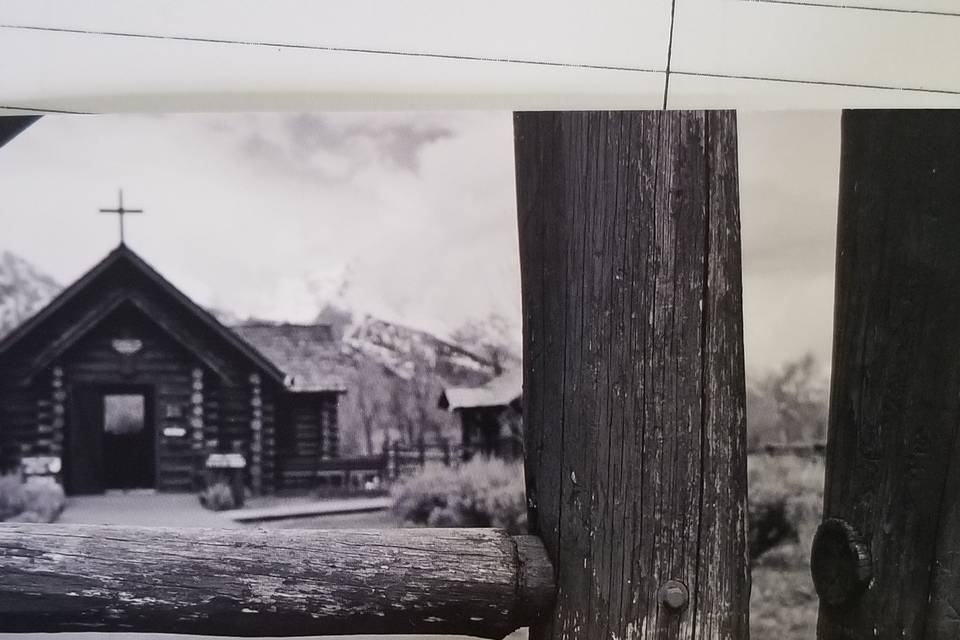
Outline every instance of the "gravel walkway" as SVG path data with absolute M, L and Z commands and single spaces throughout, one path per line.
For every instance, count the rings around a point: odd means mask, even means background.
M 67 506 L 58 522 L 64 524 L 103 524 L 137 526 L 223 528 L 238 528 L 242 525 L 202 507 L 195 494 L 147 494 L 134 492 L 91 496 L 77 496 L 69 498 Z

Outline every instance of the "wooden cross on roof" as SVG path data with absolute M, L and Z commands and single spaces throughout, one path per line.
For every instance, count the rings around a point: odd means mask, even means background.
M 117 214 L 119 222 L 120 240 L 122 246 L 125 242 L 124 215 L 131 213 L 143 213 L 143 209 L 125 209 L 123 203 L 123 192 L 121 188 L 119 191 L 119 203 L 117 209 L 99 209 L 100 213 L 108 213 Z

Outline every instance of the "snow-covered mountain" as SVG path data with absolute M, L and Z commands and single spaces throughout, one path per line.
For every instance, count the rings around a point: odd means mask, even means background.
M 50 277 L 40 271 L 26 260 L 8 251 L 1 251 L 0 256 L 0 338 L 41 309 L 61 290 L 61 286 Z
M 303 321 L 332 324 L 336 334 L 355 347 L 362 347 L 372 354 L 376 352 L 391 361 L 397 352 L 411 351 L 430 361 L 438 354 L 442 360 L 466 353 L 471 357 L 459 364 L 471 369 L 477 369 L 477 361 L 484 363 L 479 368 L 494 364 L 511 364 L 519 361 L 521 340 L 520 315 L 507 312 L 508 304 L 501 305 L 503 309 L 491 309 L 486 315 L 459 321 L 424 313 L 426 307 L 391 295 L 363 280 L 350 263 L 307 273 L 284 290 L 282 303 L 271 304 L 265 313 L 270 314 L 286 307 L 297 310 Z M 279 319 L 290 321 L 296 319 L 288 316 Z M 458 313 L 444 315 L 456 317 Z
M 495 367 L 493 363 L 452 343 L 426 332 L 367 316 L 362 316 L 345 327 L 342 339 L 342 347 L 345 351 L 377 362 L 402 379 L 409 379 L 427 371 L 449 383 L 479 383 L 495 374 Z
M 376 362 L 401 379 L 408 380 L 426 371 L 450 384 L 480 384 L 498 372 L 498 367 L 511 359 L 489 345 L 503 346 L 501 350 L 519 354 L 519 329 L 495 314 L 452 330 L 436 318 L 424 318 L 391 304 L 386 298 L 357 286 L 357 274 L 349 264 L 308 273 L 291 292 L 297 295 L 293 305 L 302 310 L 316 309 L 310 316 L 312 322 L 331 325 L 335 336 L 341 340 L 344 353 L 363 360 Z M 516 328 L 516 341 L 508 336 Z

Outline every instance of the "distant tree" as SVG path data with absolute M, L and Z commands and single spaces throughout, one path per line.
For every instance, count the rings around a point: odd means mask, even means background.
M 411 444 L 416 441 L 419 431 L 410 411 L 411 398 L 408 389 L 408 382 L 401 380 L 396 380 L 392 386 L 388 402 L 388 412 L 392 421 L 404 442 Z
M 408 371 L 408 377 L 394 380 L 386 407 L 397 430 L 408 444 L 417 443 L 421 438 L 435 440 L 443 436 L 446 424 L 451 420 L 437 406 L 442 383 L 425 363 L 417 363 Z
M 773 443 L 796 443 L 819 442 L 825 441 L 828 405 L 826 378 L 821 374 L 815 356 L 807 354 L 797 360 L 786 363 L 779 371 L 767 373 L 758 381 L 747 386 L 747 413 L 748 439 L 751 446 Z
M 407 382 L 407 388 L 410 395 L 413 417 L 418 429 L 417 439 L 424 438 L 429 434 L 435 439 L 442 437 L 443 427 L 436 418 L 438 401 L 440 393 L 440 383 L 431 373 L 428 369 L 421 364 L 413 377 Z
M 354 385 L 353 394 L 357 412 L 357 420 L 361 429 L 361 436 L 365 454 L 373 456 L 381 447 L 377 446 L 379 440 L 383 438 L 382 434 L 385 430 L 389 421 L 389 390 L 384 388 L 390 381 L 385 379 L 383 367 L 371 362 L 366 362 L 358 368 L 356 379 L 358 383 Z
M 486 360 L 493 365 L 495 373 L 499 374 L 509 367 L 518 365 L 520 361 L 512 334 L 514 329 L 510 322 L 503 316 L 494 312 L 481 319 L 467 321 L 452 333 L 451 337 L 453 341 L 465 349 Z

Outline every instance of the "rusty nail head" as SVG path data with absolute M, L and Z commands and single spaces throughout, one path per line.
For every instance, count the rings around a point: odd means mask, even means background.
M 659 599 L 662 605 L 673 611 L 678 612 L 686 608 L 689 600 L 689 594 L 686 585 L 680 581 L 671 579 L 665 582 L 661 587 L 659 591 Z

